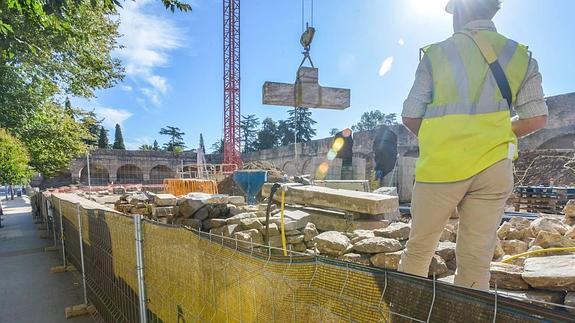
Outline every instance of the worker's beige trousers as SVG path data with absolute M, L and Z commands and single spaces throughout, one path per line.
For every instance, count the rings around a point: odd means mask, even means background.
M 415 183 L 412 200 L 412 221 L 410 238 L 400 260 L 399 271 L 421 276 L 427 277 L 430 263 L 443 230 L 453 212 L 457 209 L 460 216 L 456 250 L 457 267 L 455 279 L 455 284 L 462 286 L 488 290 L 489 286 L 490 274 L 490 265 L 496 244 L 496 233 L 504 211 L 505 203 L 513 188 L 512 160 L 507 159 L 497 163 L 480 173 L 465 181 L 451 183 Z

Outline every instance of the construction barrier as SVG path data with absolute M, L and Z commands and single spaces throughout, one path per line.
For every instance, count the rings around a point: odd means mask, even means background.
M 164 190 L 169 193 L 178 196 L 185 195 L 192 192 L 200 192 L 210 194 L 218 194 L 217 182 L 213 180 L 199 179 L 164 179 Z
M 47 208 L 37 208 L 38 212 L 53 212 L 54 228 L 58 228 L 61 220 L 63 231 L 61 243 L 65 261 L 72 263 L 82 274 L 87 302 L 95 306 L 100 316 L 107 322 L 352 322 L 519 322 L 568 321 L 574 318 L 565 311 L 549 309 L 499 295 L 455 286 L 435 280 L 431 280 L 391 271 L 386 271 L 323 257 L 290 252 L 287 257 L 279 255 L 280 250 L 230 238 L 144 220 L 139 216 L 128 216 L 72 194 L 60 193 L 56 194 L 36 194 L 32 201 Z

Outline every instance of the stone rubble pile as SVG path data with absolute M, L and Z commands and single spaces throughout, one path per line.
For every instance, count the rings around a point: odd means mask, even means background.
M 515 255 L 530 251 L 544 250 L 554 248 L 564 248 L 575 247 L 575 201 L 569 201 L 564 210 L 564 216 L 542 214 L 536 219 L 532 221 L 524 218 L 515 217 L 501 225 L 497 233 L 501 250 L 496 251 L 491 267 L 491 285 L 498 288 L 504 294 L 511 297 L 517 297 L 531 301 L 563 304 L 574 307 L 575 303 L 575 254 L 567 252 L 542 252 L 515 259 L 508 263 L 500 262 Z M 575 313 L 575 309 L 566 308 L 569 311 Z M 554 307 L 547 303 L 546 307 Z
M 501 225 L 497 232 L 497 244 L 491 266 L 491 285 L 504 294 L 530 301 L 543 301 L 575 306 L 575 253 L 541 253 L 528 257 L 517 258 L 510 263 L 500 262 L 523 252 L 562 247 L 575 247 L 575 202 L 570 201 L 565 208 L 565 216 L 542 215 L 534 221 L 519 217 L 515 217 Z M 363 265 L 392 270 L 397 270 L 400 258 L 410 234 L 411 222 L 391 221 L 382 215 L 394 211 L 390 200 L 373 199 L 372 205 L 381 215 L 354 215 L 347 217 L 336 209 L 325 210 L 313 205 L 288 205 L 284 212 L 285 237 L 288 250 L 311 255 L 321 255 Z M 116 203 L 116 209 L 127 214 L 142 214 L 149 218 L 163 223 L 178 224 L 220 236 L 237 239 L 239 247 L 262 249 L 256 245 L 264 245 L 267 240 L 273 254 L 282 254 L 281 226 L 279 205 L 272 203 L 268 227 L 266 231 L 266 215 L 267 203 L 249 206 L 245 204 L 243 197 L 194 193 L 179 197 L 168 194 L 140 193 L 122 196 Z M 446 281 L 452 281 L 457 264 L 455 250 L 459 220 L 454 215 L 445 227 L 429 268 L 429 276 L 434 275 Z M 303 195 L 291 195 L 291 199 L 303 199 Z M 326 203 L 325 197 L 321 196 L 321 203 Z M 358 201 L 363 198 L 355 193 Z M 322 195 L 314 191 L 308 194 Z

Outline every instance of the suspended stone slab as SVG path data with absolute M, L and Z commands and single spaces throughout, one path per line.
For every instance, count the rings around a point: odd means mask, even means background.
M 265 82 L 263 86 L 263 104 L 268 105 L 287 106 L 291 107 L 312 108 L 332 109 L 341 110 L 348 108 L 350 105 L 350 89 L 323 87 L 319 85 L 318 76 L 318 69 L 309 67 L 299 67 L 297 74 L 297 78 L 295 84 L 272 82 Z

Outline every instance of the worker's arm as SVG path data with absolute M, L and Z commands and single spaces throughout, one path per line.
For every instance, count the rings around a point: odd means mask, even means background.
M 524 119 L 520 119 L 516 116 L 512 118 L 512 129 L 516 136 L 519 138 L 526 136 L 539 130 L 545 127 L 547 122 L 547 115 L 542 115 L 531 118 Z
M 414 118 L 402 117 L 402 121 L 406 128 L 408 128 L 414 135 L 418 136 L 418 135 L 422 120 L 422 118 Z
M 414 83 L 408 96 L 403 105 L 402 118 L 403 124 L 413 133 L 417 136 L 428 105 L 432 101 L 433 93 L 433 79 L 429 60 L 426 55 L 424 56 L 417 69 Z
M 538 69 L 537 60 L 533 59 L 530 62 L 527 74 L 524 82 L 518 93 L 515 105 L 516 116 L 512 118 L 512 129 L 518 138 L 526 136 L 545 127 L 547 122 L 548 108 L 545 101 L 542 86 L 542 77 Z

